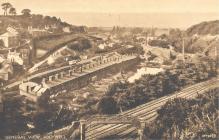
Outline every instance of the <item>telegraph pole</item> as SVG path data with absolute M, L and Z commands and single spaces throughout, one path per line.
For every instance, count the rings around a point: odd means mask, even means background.
M 146 40 L 145 43 L 147 48 L 148 46 L 148 33 L 147 32 L 145 34 Z
M 183 34 L 182 37 L 182 51 L 183 59 L 183 63 L 185 63 L 185 38 Z
M 215 44 L 215 57 L 217 60 L 217 46 Z M 217 38 L 216 38 L 216 43 L 219 39 Z
M 81 120 L 80 123 L 80 140 L 85 140 L 85 120 Z
M 145 140 L 144 135 L 144 129 L 146 125 L 146 123 L 142 121 L 140 121 L 140 125 L 138 129 L 139 140 Z

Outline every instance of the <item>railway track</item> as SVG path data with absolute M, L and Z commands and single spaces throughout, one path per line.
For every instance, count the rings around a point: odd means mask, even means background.
M 157 112 L 156 111 L 169 100 L 179 97 L 184 98 L 192 98 L 198 95 L 198 94 L 202 94 L 205 92 L 218 86 L 219 79 L 213 79 L 208 81 L 199 83 L 189 87 L 185 88 L 177 93 L 162 97 L 145 104 L 139 106 L 135 108 L 128 111 L 124 112 L 119 115 L 115 115 L 114 117 L 108 117 L 110 118 L 105 121 L 121 120 L 123 118 L 127 118 L 125 117 L 130 116 L 134 118 L 137 118 L 147 123 L 154 120 L 157 116 Z M 86 137 L 87 140 L 94 140 L 106 137 L 113 135 L 121 136 L 122 137 L 128 134 L 135 133 L 136 133 L 137 129 L 130 124 L 109 124 L 105 125 L 101 124 L 91 124 L 87 126 Z

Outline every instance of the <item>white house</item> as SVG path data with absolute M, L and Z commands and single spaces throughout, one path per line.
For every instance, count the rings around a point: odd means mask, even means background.
M 0 63 L 2 66 L 2 68 L 0 70 L 0 80 L 8 81 L 7 80 L 9 79 L 9 75 L 12 74 L 13 74 L 13 68 L 11 64 L 8 60 L 1 57 L 1 62 Z
M 104 43 L 105 44 L 100 44 L 99 43 L 98 48 L 102 50 L 105 49 L 106 44 Z
M 7 28 L 7 32 L 4 32 L 6 33 L 0 35 L 0 40 L 2 40 L 4 44 L 4 46 L 8 48 L 17 47 L 19 45 L 19 41 L 18 34 L 17 30 L 11 27 L 9 27 Z
M 20 53 L 14 52 L 10 52 L 10 50 L 7 57 L 8 61 L 9 61 L 13 63 L 14 62 L 20 64 L 18 65 L 23 65 L 23 60 L 20 56 Z
M 28 31 L 33 37 L 37 37 L 44 36 L 48 35 L 49 33 L 46 29 L 34 28 L 32 26 L 28 26 Z
M 72 32 L 71 31 L 70 27 L 67 26 L 63 28 L 63 32 L 68 33 Z

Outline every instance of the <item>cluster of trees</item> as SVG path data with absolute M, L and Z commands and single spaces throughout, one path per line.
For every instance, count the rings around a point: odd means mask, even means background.
M 130 45 L 134 46 L 130 48 L 124 47 L 120 47 L 122 48 L 117 49 L 117 52 L 124 55 L 125 54 L 136 54 L 143 55 L 144 53 L 144 51 L 143 47 L 140 46 L 140 45 L 132 43 L 130 43 Z
M 32 121 L 35 128 L 36 129 L 32 130 L 38 133 L 45 133 L 55 129 L 58 129 L 70 123 L 76 119 L 78 114 L 73 111 L 69 110 L 66 106 L 67 105 L 59 105 L 55 103 L 50 103 L 42 108 L 41 108 L 32 115 L 31 121 Z
M 211 72 L 216 69 L 209 69 L 208 71 L 205 65 L 198 66 L 200 65 L 194 65 L 194 66 L 190 68 L 186 67 L 179 68 L 175 70 L 166 71 L 162 73 L 160 73 L 156 75 L 145 75 L 140 78 L 140 79 L 135 81 L 135 83 L 121 82 L 115 83 L 109 87 L 109 88 L 105 95 L 99 102 L 97 106 L 97 111 L 98 109 L 99 113 L 106 114 L 117 113 L 120 111 L 122 111 L 130 109 L 142 104 L 161 97 L 172 93 L 189 84 L 192 84 L 205 80 L 214 75 L 215 72 Z M 105 107 L 108 106 L 105 104 L 106 98 L 110 99 L 112 106 L 109 108 Z
M 179 89 L 177 76 L 173 75 L 169 72 L 164 72 L 166 73 L 161 73 L 155 76 L 153 75 L 145 75 L 134 83 L 122 82 L 115 83 L 109 87 L 109 88 L 104 97 L 100 100 L 98 105 L 97 108 L 100 113 L 105 114 L 117 113 L 120 111 L 124 111 L 135 107 L 139 105 L 160 97 L 171 93 L 176 90 Z M 107 109 L 103 102 L 105 98 L 111 98 L 112 102 L 116 102 L 116 104 L 114 103 L 114 107 L 111 106 L 110 109 L 114 111 L 114 112 Z M 115 112 L 116 109 L 117 112 Z
M 13 97 L 13 94 L 9 95 L 3 95 L 3 103 L 4 101 L 3 111 L 5 112 L 1 113 L 0 114 L 0 139 L 4 139 L 4 136 L 17 134 L 19 132 L 26 130 L 27 126 L 26 127 L 27 118 L 23 114 L 24 105 L 22 101 L 24 100 L 22 97 L 18 96 L 16 97 L 17 94 L 16 93 Z
M 91 41 L 85 38 L 83 38 L 79 40 L 78 41 L 77 43 L 73 42 L 68 44 L 68 47 L 73 50 L 75 51 L 82 52 L 85 50 L 92 48 L 92 44 Z
M 12 4 L 7 2 L 6 3 L 2 3 L 2 6 L 1 4 L 3 11 L 4 9 L 4 16 L 8 16 L 8 14 L 11 15 L 15 16 L 16 14 L 17 16 L 16 8 L 14 8 Z M 31 10 L 29 9 L 24 9 L 20 12 L 25 16 L 30 16 Z
M 215 93 L 207 93 L 204 95 L 199 95 L 198 98 L 190 100 L 181 98 L 178 98 L 167 102 L 158 112 L 158 116 L 154 122 L 149 126 L 145 127 L 144 135 L 150 139 L 208 139 L 206 138 L 214 139 L 218 136 L 218 132 L 217 128 L 218 124 L 218 114 L 217 116 L 218 108 L 218 103 L 219 95 Z
M 147 43 L 151 46 L 156 46 L 164 48 L 169 48 L 170 43 L 165 40 L 151 40 Z
M 4 10 L 4 14 L 2 14 L 6 17 L 7 16 L 8 18 L 7 18 L 3 20 L 2 21 L 0 29 L 0 32 L 5 30 L 8 26 L 9 25 L 16 27 L 20 26 L 24 28 L 26 28 L 29 26 L 33 26 L 31 27 L 45 29 L 45 27 L 48 27 L 48 30 L 52 32 L 59 33 L 63 32 L 63 27 L 70 27 L 70 30 L 77 32 L 84 32 L 84 28 L 82 27 L 74 27 L 66 22 L 61 21 L 61 19 L 54 16 L 44 16 L 40 14 L 32 14 L 30 9 L 23 9 L 21 12 L 22 15 L 21 16 L 19 15 L 18 17 L 16 9 L 12 4 L 7 2 L 8 3 L 2 3 L 2 9 Z M 10 14 L 10 16 L 12 16 L 13 20 L 8 20 Z M 15 22 L 16 19 L 19 22 Z

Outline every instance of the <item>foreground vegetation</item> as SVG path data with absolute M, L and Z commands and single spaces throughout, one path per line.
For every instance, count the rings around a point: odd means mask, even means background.
M 172 93 L 188 85 L 192 85 L 192 84 L 206 80 L 216 75 L 215 69 L 215 65 L 213 69 L 209 64 L 195 65 L 187 64 L 187 65 L 177 68 L 173 70 L 167 70 L 166 72 L 160 73 L 156 75 L 146 75 L 142 76 L 139 80 L 135 81 L 135 83 L 121 82 L 115 83 L 109 87 L 108 91 L 106 92 L 104 97 L 100 100 L 97 106 L 97 110 L 98 110 L 100 114 L 113 114 L 117 113 L 133 108 L 137 106 L 153 100 Z M 211 64 L 214 65 L 216 64 Z
M 190 99 L 192 100 L 179 98 L 167 102 L 158 112 L 158 116 L 155 121 L 151 125 L 146 127 L 144 131 L 145 136 L 149 139 L 216 139 L 218 136 L 218 116 L 217 112 L 218 112 L 219 94 L 215 94 L 219 91 L 212 93 L 207 93 L 203 95 L 199 95 L 196 99 Z

